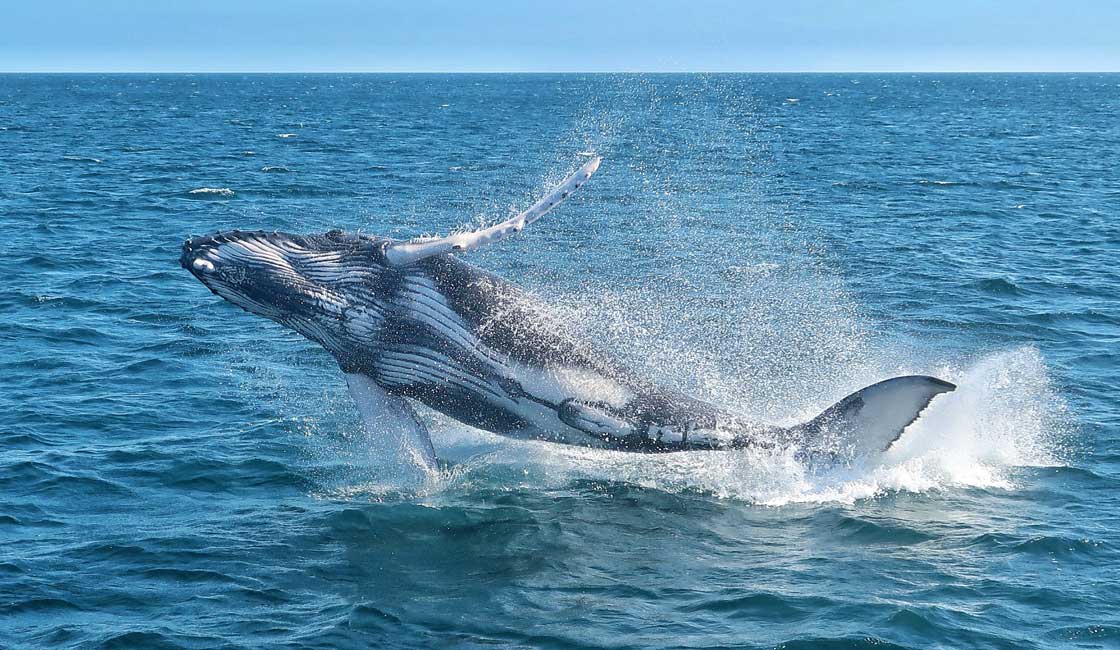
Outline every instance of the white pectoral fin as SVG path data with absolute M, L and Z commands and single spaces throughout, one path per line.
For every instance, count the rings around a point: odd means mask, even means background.
M 520 231 L 527 225 L 531 224 L 560 204 L 589 179 L 599 167 L 602 158 L 596 156 L 567 178 L 558 186 L 528 209 L 512 218 L 488 228 L 433 239 L 392 243 L 385 250 L 385 257 L 389 264 L 399 267 L 408 265 L 434 255 L 466 252 L 503 239 Z
M 368 435 L 388 452 L 398 453 L 403 461 L 412 463 L 430 474 L 438 470 L 435 453 L 426 427 L 419 419 L 413 408 L 404 398 L 390 395 L 367 376 L 355 373 L 345 373 L 347 385 L 361 415 Z

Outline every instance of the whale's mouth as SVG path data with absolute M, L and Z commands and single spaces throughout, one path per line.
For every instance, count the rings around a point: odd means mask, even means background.
M 255 314 L 285 323 L 292 318 L 310 317 L 333 308 L 340 302 L 339 298 L 328 286 L 310 277 L 304 268 L 311 260 L 317 260 L 320 266 L 330 262 L 323 259 L 330 254 L 310 247 L 304 238 L 278 233 L 233 231 L 193 237 L 184 242 L 179 263 L 215 294 Z
M 202 279 L 200 275 L 216 271 L 219 265 L 228 266 L 235 264 L 271 263 L 280 268 L 292 268 L 287 258 L 292 253 L 297 254 L 307 252 L 307 248 L 293 236 L 276 232 L 270 233 L 259 231 L 230 231 L 192 237 L 186 240 L 181 248 L 180 265 Z
M 216 268 L 212 258 L 213 250 L 218 244 L 214 235 L 205 235 L 190 238 L 184 242 L 181 250 L 180 265 L 200 279 L 199 273 L 213 272 Z
M 279 232 L 229 231 L 193 237 L 185 241 L 181 249 L 180 264 L 216 295 L 253 314 L 268 318 L 294 330 L 334 351 L 344 336 L 347 314 L 377 312 L 382 273 L 387 272 L 382 251 L 387 240 L 365 235 L 355 235 L 334 231 L 322 234 L 298 235 Z

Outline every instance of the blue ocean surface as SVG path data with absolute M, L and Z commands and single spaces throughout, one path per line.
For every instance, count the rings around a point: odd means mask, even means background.
M 1120 75 L 816 74 L 812 75 L 0 75 L 0 648 L 1120 648 Z M 556 316 L 656 381 L 772 423 L 802 422 L 855 389 L 900 373 L 932 374 L 955 382 L 881 459 L 824 467 L 807 465 L 788 450 L 628 454 L 505 439 L 425 412 L 441 462 L 441 476 L 419 486 L 405 483 L 364 433 L 335 362 L 313 343 L 214 296 L 178 265 L 180 243 L 189 235 L 233 228 L 315 232 L 338 228 L 398 237 L 447 232 L 506 217 L 527 205 L 593 154 L 604 156 L 601 171 L 569 201 L 517 237 L 471 254 L 470 260 L 548 299 Z

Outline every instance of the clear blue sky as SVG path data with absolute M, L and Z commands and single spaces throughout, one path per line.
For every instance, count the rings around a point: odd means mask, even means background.
M 907 1 L 719 0 L 576 0 L 500 2 L 481 0 L 303 0 L 0 0 L 0 71 L 987 71 L 1120 70 L 1120 0 L 1089 0 L 998 2 L 954 0 Z

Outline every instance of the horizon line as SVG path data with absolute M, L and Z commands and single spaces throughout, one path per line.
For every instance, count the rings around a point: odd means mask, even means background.
M 1120 70 L 1002 70 L 998 69 L 954 70 L 921 69 L 917 70 L 840 70 L 519 70 L 294 70 L 0 70 L 0 75 L 36 74 L 51 75 L 80 74 L 84 75 L 103 74 L 135 75 L 148 74 L 189 75 L 205 74 L 224 75 L 266 75 L 270 74 L 287 75 L 295 74 L 322 75 L 352 74 L 357 75 L 546 75 L 571 74 L 596 75 L 629 74 L 681 75 L 714 74 L 1119 74 Z

